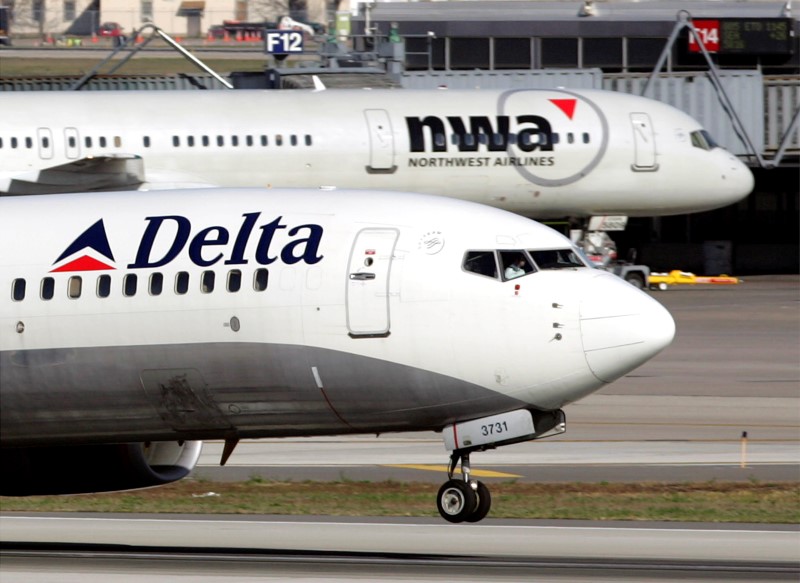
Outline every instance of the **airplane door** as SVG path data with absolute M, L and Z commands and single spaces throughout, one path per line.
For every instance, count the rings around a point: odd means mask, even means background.
M 52 133 L 50 129 L 46 128 L 37 128 L 37 135 L 39 150 L 39 155 L 41 159 L 52 159 L 54 151 L 53 146 Z
M 65 154 L 68 159 L 77 159 L 80 154 L 79 136 L 77 128 L 65 128 L 64 132 L 65 136 Z
M 347 272 L 346 305 L 347 326 L 351 337 L 387 337 L 390 331 L 389 281 L 393 254 L 399 231 L 391 228 L 365 228 L 357 234 L 352 249 Z
M 635 158 L 632 167 L 633 171 L 655 171 L 659 168 L 656 162 L 656 148 L 654 131 L 648 114 L 644 113 L 630 113 L 634 139 Z
M 394 162 L 394 145 L 392 127 L 387 110 L 364 110 L 369 130 L 370 148 L 370 160 L 366 170 L 370 173 L 394 173 L 396 169 Z

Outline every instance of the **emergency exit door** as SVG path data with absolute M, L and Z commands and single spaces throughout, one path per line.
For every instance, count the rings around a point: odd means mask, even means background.
M 634 139 L 634 162 L 631 168 L 635 171 L 656 171 L 658 167 L 656 160 L 656 149 L 655 136 L 649 115 L 645 113 L 630 113 Z
M 390 318 L 389 287 L 393 254 L 399 231 L 391 228 L 367 228 L 360 231 L 356 236 L 351 253 L 348 266 L 346 287 L 346 314 L 348 331 L 351 337 L 384 337 L 390 334 Z

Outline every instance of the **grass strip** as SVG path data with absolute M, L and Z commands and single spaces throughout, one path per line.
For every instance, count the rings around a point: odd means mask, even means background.
M 143 490 L 102 494 L 13 498 L 0 498 L 0 510 L 35 512 L 106 512 L 368 516 L 404 516 L 423 517 L 438 516 L 435 506 L 437 486 L 426 483 L 388 481 L 380 482 L 317 482 L 313 481 L 293 482 L 252 479 L 246 482 L 214 482 L 189 479 L 161 487 Z M 671 483 L 531 484 L 511 482 L 489 484 L 493 500 L 490 516 L 496 518 L 683 521 L 696 522 L 800 523 L 800 483 L 735 483 L 731 482 Z

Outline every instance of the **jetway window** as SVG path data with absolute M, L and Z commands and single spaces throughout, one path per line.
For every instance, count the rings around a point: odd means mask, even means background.
M 232 270 L 228 272 L 227 283 L 227 291 L 233 293 L 237 292 L 241 289 L 242 274 L 240 270 Z
M 582 67 L 586 68 L 593 67 L 600 67 L 608 71 L 613 69 L 620 70 L 623 60 L 622 38 L 618 37 L 602 38 L 589 38 L 583 38 L 582 47 L 583 58 Z
M 541 38 L 541 64 L 542 68 L 574 68 L 579 66 L 578 59 L 578 38 Z
M 665 39 L 661 38 L 627 38 L 627 68 L 630 70 L 641 70 L 650 71 L 654 69 L 663 50 L 665 45 Z
M 110 296 L 111 288 L 111 277 L 106 274 L 98 276 L 96 293 L 99 298 L 105 298 Z
M 531 69 L 532 55 L 530 38 L 523 37 L 521 38 L 494 38 L 494 69 Z
M 495 279 L 497 279 L 498 270 L 496 261 L 495 252 L 491 250 L 483 250 L 481 251 L 468 251 L 465 255 L 462 266 L 465 271 Z
M 15 301 L 20 301 L 24 300 L 25 296 L 26 288 L 26 279 L 15 279 L 12 284 L 12 299 Z
M 179 295 L 183 295 L 188 292 L 189 284 L 189 272 L 179 272 L 176 274 L 175 285 L 175 293 Z
M 79 276 L 74 276 L 69 278 L 68 283 L 68 297 L 72 299 L 76 299 L 81 296 L 82 288 L 82 278 Z
M 149 279 L 149 293 L 153 296 L 157 296 L 161 294 L 163 290 L 163 275 L 157 272 L 152 274 Z
M 53 277 L 46 277 L 42 279 L 40 290 L 40 296 L 42 300 L 51 300 L 54 296 L 55 283 Z
M 215 283 L 215 272 L 211 271 L 204 271 L 201 276 L 201 293 L 210 293 L 214 291 Z
M 449 39 L 450 63 L 450 69 L 490 69 L 490 39 L 477 37 L 473 38 L 464 38 L 452 37 Z
M 138 276 L 135 274 L 127 274 L 123 279 L 123 295 L 127 297 L 131 297 L 135 295 L 137 291 L 138 283 Z
M 255 271 L 254 275 L 254 279 L 253 283 L 255 291 L 265 291 L 268 286 L 269 274 L 268 270 L 264 268 L 260 268 Z

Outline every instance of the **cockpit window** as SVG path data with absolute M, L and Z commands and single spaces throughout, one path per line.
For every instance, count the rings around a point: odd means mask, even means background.
M 691 141 L 693 146 L 705 150 L 711 150 L 719 146 L 706 130 L 697 130 L 690 133 Z
M 468 251 L 465 256 L 463 264 L 463 268 L 465 271 L 496 279 L 498 274 L 495 252 L 491 250 L 483 251 Z
M 529 253 L 538 267 L 543 270 L 560 269 L 586 267 L 586 264 L 575 250 L 570 248 L 565 249 L 545 250 L 530 250 Z
M 534 272 L 535 270 L 531 263 L 530 259 L 524 251 L 500 251 L 500 256 L 503 269 L 504 280 L 511 280 Z

